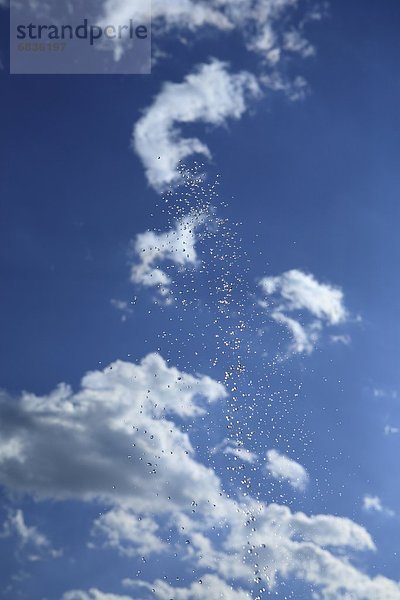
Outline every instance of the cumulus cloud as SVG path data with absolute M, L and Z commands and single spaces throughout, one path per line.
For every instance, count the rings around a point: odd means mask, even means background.
M 305 542 L 309 542 L 323 547 L 327 546 L 336 547 L 347 547 L 359 550 L 374 550 L 375 546 L 369 533 L 362 527 L 348 519 L 331 515 L 315 515 L 310 517 L 301 512 L 292 513 L 288 507 L 275 504 L 271 504 L 260 511 L 261 515 L 259 519 L 260 532 L 255 537 L 260 538 L 264 531 L 275 528 L 275 534 L 289 540 L 300 539 Z
M 132 244 L 133 254 L 133 262 L 130 277 L 132 283 L 150 288 L 156 288 L 159 295 L 168 303 L 172 302 L 171 290 L 172 280 L 161 264 L 169 263 L 181 269 L 189 267 L 194 268 L 198 262 L 196 246 L 198 232 L 205 224 L 210 215 L 207 211 L 192 209 L 188 214 L 177 220 L 172 228 L 165 232 L 158 233 L 153 231 L 147 231 L 137 235 Z
M 272 477 L 277 479 L 286 481 L 295 489 L 304 491 L 309 481 L 309 476 L 305 468 L 299 463 L 276 450 L 272 449 L 267 452 L 267 457 L 266 468 Z
M 265 277 L 260 282 L 261 287 L 267 295 L 279 294 L 284 309 L 290 311 L 305 309 L 318 319 L 327 321 L 331 325 L 338 324 L 346 319 L 347 313 L 343 303 L 343 292 L 338 288 L 325 284 L 321 284 L 311 275 L 298 270 L 292 270 L 276 277 Z
M 107 502 L 125 504 L 134 496 L 136 509 L 153 507 L 162 511 L 165 502 L 157 499 L 157 490 L 170 488 L 177 504 L 186 504 L 195 492 L 205 501 L 220 487 L 214 472 L 193 460 L 194 452 L 189 439 L 168 417 L 176 415 L 183 419 L 204 415 L 208 404 L 226 396 L 224 386 L 206 376 L 193 376 L 168 366 L 159 354 L 150 354 L 137 365 L 121 361 L 115 362 L 103 371 L 88 372 L 83 378 L 80 391 L 74 394 L 69 386 L 62 384 L 47 396 L 38 396 L 26 393 L 13 401 L 4 396 L 0 401 L 1 423 L 1 447 L 8 449 L 0 454 L 0 483 L 11 489 L 31 494 L 39 498 L 47 498 L 92 500 L 101 499 Z M 152 476 L 155 469 L 158 477 Z
M 229 600 L 248 600 L 252 597 L 244 590 L 240 589 L 235 589 L 217 576 L 213 575 L 207 575 L 194 582 L 188 588 L 178 587 L 173 587 L 166 582 L 158 580 L 150 584 L 143 581 L 137 581 L 129 579 L 124 579 L 123 584 L 128 587 L 139 588 L 145 588 L 151 590 L 155 597 L 159 599 L 174 598 L 174 600 L 199 600 L 220 599 L 229 598 Z
M 289 352 L 310 354 L 314 349 L 320 337 L 323 328 L 344 324 L 348 319 L 348 313 L 344 303 L 344 295 L 341 289 L 328 284 L 318 282 L 313 275 L 294 269 L 275 277 L 267 276 L 262 278 L 259 283 L 263 296 L 259 303 L 274 321 L 285 326 L 293 337 Z
M 239 119 L 246 110 L 250 99 L 256 97 L 260 91 L 256 78 L 251 74 L 245 71 L 235 74 L 229 73 L 226 63 L 213 59 L 210 63 L 201 65 L 180 83 L 165 83 L 161 91 L 147 110 L 135 125 L 133 137 L 133 145 L 144 166 L 147 179 L 152 186 L 160 191 L 179 181 L 181 177 L 178 168 L 181 161 L 194 154 L 201 154 L 210 159 L 210 151 L 206 145 L 197 138 L 184 138 L 179 126 L 190 123 L 200 122 L 217 126 L 224 125 L 229 118 Z
M 141 517 L 125 509 L 119 508 L 115 508 L 95 520 L 92 532 L 92 537 L 98 537 L 99 536 L 105 540 L 103 547 L 115 549 L 122 555 L 131 556 L 139 555 L 142 556 L 147 556 L 153 553 L 160 552 L 166 548 L 166 544 L 161 541 L 157 532 L 159 528 L 155 520 L 148 517 Z
M 118 360 L 104 370 L 86 373 L 77 392 L 64 384 L 43 397 L 26 392 L 14 399 L 3 396 L 0 403 L 0 482 L 8 491 L 28 493 L 37 499 L 94 501 L 100 500 L 109 506 L 107 512 L 96 519 L 92 528 L 91 544 L 112 549 L 126 556 L 164 554 L 179 546 L 181 559 L 196 570 L 203 583 L 195 582 L 185 588 L 176 588 L 166 581 L 155 582 L 161 600 L 165 591 L 183 599 L 201 599 L 204 582 L 208 584 L 209 597 L 214 592 L 241 599 L 255 579 L 269 589 L 275 589 L 277 578 L 300 578 L 313 587 L 315 597 L 327 598 L 390 599 L 399 598 L 400 588 L 397 583 L 383 577 L 371 578 L 350 564 L 345 551 L 374 551 L 375 547 L 370 535 L 364 528 L 348 519 L 329 515 L 309 515 L 291 512 L 289 508 L 256 500 L 238 493 L 236 498 L 227 496 L 216 473 L 199 461 L 187 433 L 176 422 L 205 416 L 210 404 L 226 396 L 224 386 L 204 375 L 190 375 L 170 366 L 157 354 L 151 354 L 136 365 Z M 67 591 L 62 600 L 125 600 L 130 597 L 107 594 L 95 588 L 86 591 Z
M 371 578 L 351 565 L 346 556 L 340 557 L 329 548 L 364 550 L 375 550 L 374 543 L 366 530 L 348 519 L 325 515 L 308 516 L 303 513 L 291 513 L 289 508 L 277 505 L 267 505 L 249 501 L 246 505 L 236 506 L 236 511 L 226 502 L 225 513 L 229 521 L 230 532 L 219 551 L 215 549 L 212 541 L 201 533 L 191 534 L 193 556 L 199 567 L 216 570 L 224 579 L 252 580 L 273 591 L 277 584 L 277 577 L 301 579 L 312 587 L 313 597 L 330 600 L 351 597 L 360 600 L 386 599 L 397 600 L 400 596 L 400 584 L 382 576 Z
M 125 580 L 125 585 L 131 585 L 134 587 L 143 587 L 154 590 L 155 597 L 164 600 L 164 598 L 173 598 L 176 600 L 209 600 L 209 598 L 218 599 L 229 598 L 229 600 L 248 600 L 252 597 L 248 593 L 241 589 L 235 589 L 217 576 L 213 575 L 206 575 L 198 581 L 194 581 L 191 586 L 186 588 L 180 587 L 173 587 L 164 581 L 157 579 L 154 583 L 150 584 L 143 582 L 135 582 L 131 580 Z

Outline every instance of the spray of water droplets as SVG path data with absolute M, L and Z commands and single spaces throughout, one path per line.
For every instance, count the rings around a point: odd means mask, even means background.
M 301 387 L 296 378 L 291 378 L 289 365 L 282 362 L 279 344 L 272 353 L 264 334 L 270 332 L 268 317 L 256 298 L 255 283 L 250 270 L 251 259 L 248 255 L 241 234 L 241 223 L 229 220 L 229 205 L 221 200 L 219 192 L 220 181 L 218 175 L 211 184 L 203 176 L 200 165 L 195 163 L 192 169 L 181 165 L 182 187 L 166 193 L 157 206 L 157 217 L 164 216 L 166 223 L 163 229 L 155 232 L 150 245 L 136 246 L 137 257 L 147 252 L 151 259 L 143 258 L 149 277 L 143 284 L 153 290 L 153 301 L 164 316 L 165 327 L 158 334 L 160 352 L 183 370 L 205 372 L 223 383 L 228 393 L 226 399 L 217 406 L 209 407 L 196 423 L 182 424 L 182 430 L 188 432 L 196 448 L 220 477 L 223 484 L 223 493 L 237 501 L 237 506 L 248 532 L 243 561 L 252 563 L 254 576 L 251 592 L 256 599 L 270 593 L 266 569 L 259 566 L 259 553 L 264 550 L 251 542 L 257 529 L 257 519 L 263 503 L 278 500 L 288 503 L 296 499 L 296 490 L 290 497 L 284 493 L 278 483 L 269 478 L 264 469 L 265 451 L 270 448 L 286 446 L 290 452 L 292 440 L 303 444 L 304 451 L 309 451 L 313 436 L 306 429 L 305 416 L 291 415 L 293 406 L 301 392 Z M 228 525 L 221 517 L 219 536 Z M 196 498 L 187 511 L 196 514 Z

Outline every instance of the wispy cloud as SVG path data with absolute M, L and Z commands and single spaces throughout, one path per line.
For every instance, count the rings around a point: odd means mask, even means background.
M 398 398 L 398 391 L 394 389 L 389 389 L 377 387 L 372 390 L 373 396 L 376 398 L 383 398 L 395 400 Z
M 157 34 L 155 43 L 158 49 L 162 41 L 162 35 L 174 31 L 179 31 L 185 40 L 185 33 L 193 39 L 193 34 L 206 27 L 227 34 L 234 32 L 241 37 L 244 48 L 253 53 L 266 65 L 275 67 L 288 54 L 294 54 L 303 57 L 308 57 L 314 55 L 315 49 L 305 36 L 305 30 L 308 22 L 322 18 L 324 12 L 321 5 L 316 3 L 311 7 L 301 0 L 244 0 L 240 2 L 229 0 L 170 0 L 167 4 L 162 0 L 152 0 L 152 13 L 153 27 Z M 136 12 L 141 9 L 127 0 L 106 0 L 101 9 L 102 15 L 101 22 L 106 23 L 111 21 L 125 22 L 131 18 L 136 20 L 141 16 Z
M 121 315 L 121 319 L 124 323 L 128 318 L 133 312 L 132 307 L 127 301 L 126 301 L 115 299 L 111 299 L 111 304 Z
M 380 513 L 387 516 L 391 517 L 395 515 L 394 511 L 388 508 L 383 505 L 381 500 L 378 496 L 364 495 L 362 505 L 364 510 L 368 512 L 373 512 Z
M 0 538 L 16 538 L 19 548 L 27 550 L 31 553 L 27 557 L 32 561 L 41 559 L 46 554 L 55 558 L 61 556 L 62 551 L 53 549 L 49 539 L 34 526 L 28 526 L 26 522 L 22 509 L 19 509 L 10 511 L 6 519 L 0 532 Z
M 46 536 L 38 531 L 37 527 L 27 526 L 22 510 L 18 509 L 18 510 L 11 512 L 8 516 L 3 526 L 2 537 L 6 537 L 16 535 L 21 545 L 23 546 L 30 544 L 36 547 L 41 548 L 49 546 L 49 542 Z
M 244 462 L 250 463 L 254 464 L 258 458 L 257 454 L 243 447 L 241 443 L 235 440 L 231 440 L 226 438 L 218 444 L 211 450 L 211 454 L 216 454 L 217 452 L 221 452 L 226 455 L 231 455 Z
M 351 339 L 350 335 L 346 334 L 342 335 L 331 335 L 330 337 L 331 341 L 335 344 L 342 344 L 347 346 L 351 344 Z

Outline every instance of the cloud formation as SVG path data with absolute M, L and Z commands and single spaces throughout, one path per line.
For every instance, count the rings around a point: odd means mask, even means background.
M 307 85 L 301 76 L 294 77 L 292 81 L 287 78 L 286 69 L 280 67 L 288 56 L 307 58 L 315 54 L 315 49 L 305 36 L 304 30 L 308 22 L 323 17 L 316 3 L 311 11 L 303 0 L 244 0 L 240 2 L 228 0 L 195 1 L 191 0 L 172 0 L 166 4 L 163 0 L 152 0 L 152 25 L 157 34 L 155 45 L 157 56 L 164 55 L 159 46 L 164 34 L 171 32 L 190 35 L 192 40 L 195 32 L 202 28 L 215 29 L 221 32 L 239 34 L 242 39 L 244 48 L 259 59 L 255 64 L 256 72 L 229 73 L 226 64 L 218 60 L 200 66 L 180 83 L 166 82 L 161 91 L 134 127 L 133 146 L 142 161 L 149 184 L 158 191 L 162 192 L 170 186 L 181 182 L 178 165 L 193 154 L 199 154 L 208 159 L 212 157 L 207 145 L 197 138 L 185 138 L 181 129 L 184 125 L 199 122 L 221 127 L 230 119 L 240 119 L 248 108 L 251 100 L 261 95 L 263 89 L 283 92 L 292 100 L 303 99 Z M 131 18 L 138 21 L 142 16 L 136 12 L 141 9 L 127 0 L 106 0 L 101 11 L 100 23 L 104 25 L 110 22 L 126 22 Z M 117 59 L 125 49 L 119 45 L 115 54 Z
M 344 324 L 348 319 L 348 313 L 344 303 L 344 295 L 341 289 L 331 285 L 318 282 L 313 275 L 299 270 L 293 269 L 275 277 L 267 276 L 260 279 L 259 283 L 263 296 L 259 303 L 274 321 L 285 326 L 291 334 L 292 342 L 288 352 L 310 354 L 315 348 L 324 327 L 330 327 Z
M 0 535 L 0 537 L 5 537 L 16 536 L 21 546 L 31 545 L 40 549 L 50 546 L 49 541 L 45 535 L 39 532 L 37 528 L 26 524 L 22 510 L 18 509 L 10 513 L 3 525 L 3 529 Z
M 148 517 L 142 517 L 125 509 L 118 507 L 109 511 L 95 520 L 92 530 L 92 535 L 94 538 L 98 537 L 104 540 L 101 547 L 116 549 L 121 555 L 130 556 L 147 556 L 153 553 L 157 553 L 166 549 L 166 544 L 161 541 L 157 532 L 159 528 L 155 520 Z M 92 543 L 90 547 L 96 547 Z
M 193 34 L 206 27 L 225 33 L 235 32 L 241 36 L 245 48 L 258 56 L 265 65 L 276 66 L 286 54 L 295 54 L 304 57 L 312 56 L 315 51 L 312 45 L 305 37 L 305 27 L 309 21 L 321 19 L 323 13 L 316 2 L 311 8 L 302 0 L 229 0 L 170 0 L 167 5 L 163 0 L 152 0 L 152 25 L 157 34 L 157 44 L 159 45 L 162 34 L 178 31 L 182 34 Z M 130 19 L 140 20 L 139 7 L 126 0 L 106 0 L 103 5 L 101 23 L 116 22 L 126 22 Z M 300 10 L 301 17 L 297 18 Z
M 238 120 L 247 109 L 250 100 L 261 92 L 256 79 L 253 75 L 244 71 L 234 75 L 229 72 L 226 64 L 218 60 L 214 60 L 209 63 L 201 65 L 180 83 L 165 83 L 157 97 L 135 125 L 133 136 L 133 145 L 143 164 L 148 181 L 157 191 L 162 191 L 170 185 L 178 182 L 181 178 L 178 168 L 181 161 L 194 154 L 200 154 L 208 158 L 212 157 L 209 148 L 197 138 L 184 137 L 180 127 L 185 124 L 200 122 L 217 126 L 223 126 L 229 118 Z
M 10 510 L 0 532 L 0 538 L 13 538 L 16 540 L 18 549 L 29 552 L 28 557 L 29 561 L 36 561 L 48 556 L 58 559 L 62 554 L 62 550 L 55 550 L 52 546 L 46 535 L 39 531 L 37 527 L 27 525 L 23 511 L 20 508 L 15 510 Z
M 276 479 L 286 481 L 295 489 L 302 491 L 304 491 L 309 481 L 309 476 L 305 468 L 299 463 L 274 449 L 268 451 L 266 457 L 267 457 L 266 468 L 270 475 Z
M 174 591 L 175 597 L 201 599 L 204 581 L 213 589 L 241 599 L 255 580 L 268 589 L 275 589 L 279 578 L 298 578 L 313 587 L 315 598 L 338 598 L 351 596 L 359 600 L 399 599 L 400 585 L 384 577 L 371 578 L 354 567 L 345 556 L 347 551 L 375 551 L 375 544 L 364 528 L 348 519 L 331 515 L 307 515 L 276 504 L 269 504 L 238 492 L 237 498 L 224 494 L 220 479 L 213 470 L 200 462 L 188 436 L 176 422 L 205 416 L 212 403 L 227 396 L 221 384 L 203 375 L 190 375 L 170 366 L 157 354 L 150 354 L 137 365 L 118 360 L 102 371 L 93 371 L 85 375 L 77 393 L 64 383 L 46 396 L 25 393 L 13 400 L 4 395 L 0 403 L 0 482 L 7 490 L 27 493 L 38 499 L 94 501 L 99 499 L 111 508 L 94 521 L 91 539 L 92 547 L 106 547 L 126 556 L 163 554 L 179 549 L 179 558 L 196 570 L 203 583 L 194 582 L 186 588 L 176 588 L 169 582 L 155 582 L 159 590 L 154 597 L 164 600 L 165 590 Z M 62 600 L 120 600 L 121 596 L 101 592 L 94 588 L 88 591 L 69 591 Z M 153 597 L 147 583 L 143 590 Z
M 253 464 L 257 461 L 258 457 L 255 453 L 244 447 L 239 441 L 225 438 L 224 440 L 211 449 L 211 454 L 216 454 L 217 452 L 221 452 L 226 455 L 230 455 L 241 461 Z
M 111 593 L 105 593 L 95 588 L 91 588 L 91 589 L 87 591 L 77 590 L 71 590 L 63 594 L 62 599 L 60 600 L 133 600 L 131 596 L 123 595 L 119 595 Z
M 156 598 L 174 598 L 174 600 L 204 600 L 229 598 L 229 600 L 248 600 L 252 597 L 248 593 L 241 589 L 235 589 L 217 576 L 213 575 L 206 575 L 186 588 L 180 587 L 174 587 L 159 579 L 150 584 L 146 582 L 127 579 L 123 580 L 124 586 L 136 589 L 144 588 L 152 591 Z
M 206 376 L 192 376 L 167 365 L 159 354 L 150 354 L 137 365 L 118 360 L 103 371 L 88 372 L 82 380 L 80 391 L 75 394 L 67 384 L 61 384 L 46 397 L 25 393 L 13 401 L 3 395 L 0 404 L 1 422 L 0 483 L 10 489 L 31 494 L 38 498 L 97 500 L 128 505 L 134 496 L 136 509 L 153 507 L 162 511 L 165 502 L 157 499 L 157 489 L 170 485 L 177 504 L 186 504 L 195 492 L 206 502 L 210 488 L 215 491 L 219 486 L 213 472 L 192 459 L 194 452 L 189 439 L 169 418 L 174 414 L 182 419 L 204 415 L 208 404 L 226 396 L 224 386 Z M 153 469 L 157 469 L 157 477 L 153 476 Z
M 369 512 L 373 512 L 380 513 L 387 516 L 391 517 L 395 515 L 394 511 L 388 508 L 383 505 L 381 499 L 377 496 L 372 496 L 367 494 L 363 498 L 362 506 L 365 511 Z
M 196 249 L 197 235 L 199 231 L 205 224 L 210 215 L 207 211 L 192 209 L 188 214 L 178 219 L 172 228 L 165 232 L 158 233 L 153 231 L 147 231 L 137 235 L 132 244 L 133 254 L 133 262 L 130 277 L 132 283 L 149 288 L 156 288 L 159 295 L 167 303 L 171 303 L 173 299 L 171 293 L 172 278 L 166 272 L 165 267 L 161 267 L 161 263 L 169 263 L 181 269 L 190 267 L 194 268 L 198 262 Z

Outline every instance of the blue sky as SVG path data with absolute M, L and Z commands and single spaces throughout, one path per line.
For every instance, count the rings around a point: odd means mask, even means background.
M 257 0 L 258 19 L 244 2 L 235 14 L 232 2 L 199 4 L 185 13 L 179 0 L 168 6 L 153 0 L 153 74 L 146 76 L 12 76 L 8 74 L 8 10 L 0 7 L 2 101 L 0 159 L 4 172 L 1 182 L 1 379 L 0 490 L 1 597 L 9 598 L 80 600 L 181 600 L 265 598 L 400 598 L 398 543 L 400 524 L 398 461 L 400 446 L 400 385 L 398 373 L 398 206 L 399 4 L 394 0 L 315 3 Z M 180 156 L 188 170 L 187 183 L 177 172 Z M 112 5 L 116 13 L 125 7 L 123 0 Z M 204 178 L 196 181 L 196 161 Z

